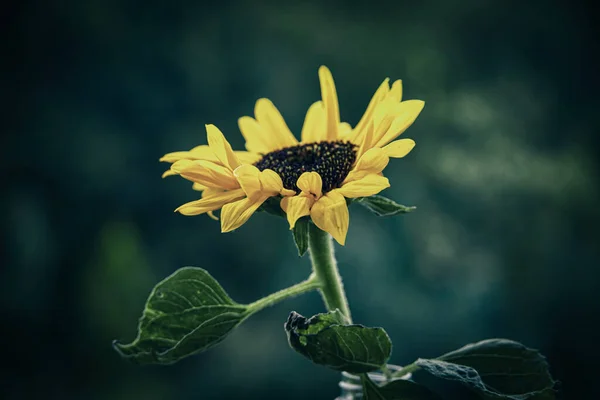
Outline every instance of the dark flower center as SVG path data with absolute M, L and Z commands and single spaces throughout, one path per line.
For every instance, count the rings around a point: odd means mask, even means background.
M 322 179 L 324 193 L 340 186 L 350 171 L 356 159 L 356 147 L 353 143 L 339 141 L 329 142 L 323 142 L 304 144 L 285 148 L 265 154 L 255 165 L 259 170 L 272 169 L 282 178 L 284 188 L 300 191 L 296 185 L 298 178 L 305 172 L 317 172 Z

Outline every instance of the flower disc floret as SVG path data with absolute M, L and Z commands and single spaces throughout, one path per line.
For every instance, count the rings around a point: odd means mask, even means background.
M 299 192 L 300 190 L 297 185 L 298 180 L 304 172 L 317 172 L 322 180 L 324 193 L 340 187 L 352 168 L 356 160 L 357 146 L 353 143 L 341 141 L 322 141 L 315 143 L 309 143 L 288 147 L 265 154 L 255 165 L 261 171 L 268 169 L 275 171 L 281 178 L 285 188 Z

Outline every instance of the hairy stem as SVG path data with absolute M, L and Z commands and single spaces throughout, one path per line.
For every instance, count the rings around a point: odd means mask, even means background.
M 348 304 L 334 254 L 334 249 L 331 236 L 327 232 L 323 231 L 313 224 L 309 224 L 309 248 L 310 256 L 314 273 L 320 283 L 320 290 L 327 310 L 332 311 L 339 309 L 351 322 L 351 316 Z
M 281 290 L 252 303 L 247 306 L 250 313 L 254 313 L 271 306 L 285 299 L 299 295 L 303 293 L 317 289 L 321 286 L 320 282 L 315 274 L 311 274 L 311 276 L 306 280 L 290 287 Z
M 420 369 L 420 367 L 414 363 L 413 363 L 406 366 L 392 374 L 393 379 L 394 378 L 399 378 L 403 377 L 408 374 L 416 371 Z

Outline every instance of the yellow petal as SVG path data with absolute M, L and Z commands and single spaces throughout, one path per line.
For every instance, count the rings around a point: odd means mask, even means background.
M 378 105 L 374 113 L 373 121 L 374 123 L 374 130 L 373 141 L 370 145 L 370 147 L 374 147 L 379 141 L 388 131 L 396 117 L 398 115 L 402 112 L 402 108 L 401 104 L 390 98 L 387 98 Z
M 352 134 L 352 128 L 350 124 L 346 122 L 341 122 L 339 126 L 338 135 L 340 140 L 349 140 L 350 135 Z
M 405 156 L 414 148 L 415 144 L 414 140 L 410 139 L 401 139 L 393 142 L 389 144 L 382 149 L 388 157 L 401 158 Z
M 350 138 L 351 141 L 358 144 L 361 142 L 362 136 L 366 133 L 367 125 L 371 121 L 375 108 L 386 96 L 389 92 L 389 78 L 386 78 L 376 91 L 369 103 L 366 110 L 361 119 L 354 129 L 352 136 Z
M 273 195 L 278 194 L 284 189 L 282 180 L 280 176 L 274 171 L 269 169 L 266 169 L 262 171 L 260 176 L 261 186 L 263 193 Z
M 210 188 L 207 187 L 207 186 L 200 184 L 196 182 L 194 182 L 192 186 L 192 189 L 196 191 L 204 191 Z
M 339 106 L 337 94 L 334 81 L 330 70 L 325 66 L 321 66 L 319 69 L 319 74 L 321 93 L 325 111 L 326 119 L 326 140 L 333 141 L 338 140 L 338 129 L 340 122 Z
M 396 102 L 400 102 L 402 98 L 403 90 L 402 84 L 402 80 L 396 80 L 392 85 L 391 89 L 388 95 L 388 98 L 390 98 L 396 101 Z
M 188 151 L 181 151 L 169 153 L 162 157 L 159 161 L 173 163 L 182 159 L 193 160 L 205 160 L 220 163 L 219 159 L 215 155 L 208 145 L 200 145 Z M 233 151 L 241 163 L 247 163 L 252 164 L 259 160 L 262 157 L 256 153 L 245 151 Z
M 262 157 L 261 155 L 253 152 L 245 151 L 234 151 L 235 154 L 240 162 L 240 163 L 245 164 L 253 164 L 259 161 Z
M 261 181 L 260 179 L 261 173 L 256 166 L 245 164 L 240 166 L 234 170 L 234 174 L 243 190 L 249 198 L 254 200 L 261 196 L 262 190 Z
M 387 154 L 380 148 L 372 148 L 365 152 L 361 158 L 358 161 L 354 169 L 357 170 L 368 171 L 372 173 L 379 173 L 385 169 L 389 162 L 389 158 Z
M 254 200 L 247 198 L 242 199 L 235 202 L 226 204 L 222 207 L 221 214 L 221 230 L 223 233 L 232 231 L 243 225 L 260 206 L 269 196 L 263 196 Z
M 360 179 L 367 175 L 375 173 L 379 173 L 385 169 L 389 162 L 389 157 L 383 149 L 379 148 L 372 148 L 363 154 L 352 171 L 348 175 L 344 180 L 344 184 L 353 181 Z
M 176 151 L 178 152 L 173 152 L 165 154 L 165 155 L 158 160 L 161 162 L 167 162 L 172 163 L 182 159 L 186 159 L 190 152 L 188 151 Z
M 284 197 L 281 201 L 281 208 L 285 211 L 287 215 L 287 219 L 289 223 L 290 229 L 293 229 L 297 220 L 302 217 L 310 214 L 310 209 L 315 201 L 312 197 L 309 197 L 301 194 L 296 196 L 290 197 Z
M 178 173 L 170 169 L 163 173 L 161 177 L 164 178 L 169 176 L 178 175 Z
M 357 180 L 343 184 L 343 186 L 336 191 L 348 198 L 367 197 L 378 193 L 390 186 L 388 179 L 378 174 L 369 174 Z
M 312 207 L 310 213 L 312 221 L 321 229 L 332 235 L 339 244 L 344 245 L 349 225 L 349 213 L 344 196 L 337 192 L 337 190 L 333 190 L 320 198 Z
M 399 103 L 398 109 L 394 111 L 394 118 L 388 129 L 386 131 L 377 141 L 374 146 L 381 147 L 395 139 L 405 131 L 409 127 L 412 125 L 424 107 L 424 102 L 420 100 L 410 100 Z
M 317 172 L 305 172 L 297 179 L 297 186 L 304 192 L 309 193 L 319 198 L 322 194 L 322 180 L 320 176 Z
M 244 193 L 240 188 L 235 190 L 215 192 L 208 195 L 203 195 L 202 199 L 194 201 L 184 204 L 176 209 L 175 211 L 188 216 L 201 214 L 216 210 L 220 208 L 224 205 L 238 200 L 245 197 Z
M 360 142 L 356 142 L 359 146 L 356 156 L 359 160 L 362 156 L 362 155 L 372 147 L 374 131 L 374 123 L 375 122 L 371 121 L 367 124 L 365 133 L 360 137 Z
M 226 189 L 235 189 L 239 188 L 239 184 L 231 170 L 221 165 L 205 160 L 179 160 L 172 165 L 171 169 L 186 179 L 196 182 L 208 187 Z
M 240 163 L 231 146 L 222 133 L 215 125 L 207 124 L 206 127 L 208 143 L 211 150 L 222 164 L 232 170 L 238 167 Z
M 291 132 L 280 113 L 273 103 L 269 99 L 263 98 L 257 101 L 255 107 L 255 116 L 258 123 L 268 134 L 269 143 L 277 146 L 272 150 L 296 145 L 299 143 Z
M 325 111 L 322 101 L 317 101 L 310 106 L 307 112 L 301 133 L 301 138 L 303 143 L 311 143 L 326 140 L 326 120 Z
M 248 151 L 255 153 L 265 154 L 277 149 L 277 143 L 269 139 L 269 135 L 261 125 L 252 117 L 245 116 L 238 119 L 238 126 L 246 142 L 245 146 Z

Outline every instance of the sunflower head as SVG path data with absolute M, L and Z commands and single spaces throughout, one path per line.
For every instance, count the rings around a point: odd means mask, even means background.
M 373 196 L 391 185 L 382 173 L 391 158 L 402 158 L 411 151 L 416 143 L 410 139 L 397 139 L 415 120 L 425 104 L 419 100 L 402 101 L 402 84 L 400 79 L 389 86 L 389 79 L 384 80 L 373 96 L 362 118 L 355 127 L 341 121 L 336 91 L 332 75 L 323 65 L 319 72 L 322 99 L 311 105 L 306 114 L 300 141 L 293 135 L 279 112 L 269 99 L 259 99 L 256 104 L 253 117 L 245 116 L 238 120 L 239 128 L 246 141 L 246 151 L 234 151 L 219 129 L 212 125 L 206 125 L 208 145 L 197 146 L 191 150 L 166 154 L 161 160 L 173 164 L 163 176 L 178 175 L 193 182 L 193 188 L 202 192 L 202 199 L 183 204 L 176 210 L 185 215 L 211 214 L 221 209 L 221 231 L 228 232 L 241 226 L 268 198 L 277 197 L 292 230 L 300 217 L 308 216 L 317 227 L 331 234 L 340 244 L 344 245 L 349 225 L 349 216 L 346 199 Z

